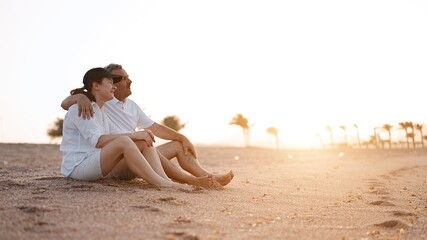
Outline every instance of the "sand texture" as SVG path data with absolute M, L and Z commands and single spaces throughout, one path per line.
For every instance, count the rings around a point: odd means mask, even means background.
M 58 145 L 14 144 L 0 144 L 0 239 L 335 239 L 339 240 L 360 239 L 427 239 L 427 149 L 405 150 L 276 150 L 252 148 L 226 148 L 198 147 L 199 160 L 208 169 L 222 174 L 232 169 L 235 174 L 233 181 L 223 190 L 203 190 L 188 192 L 173 189 L 155 188 L 141 180 L 121 181 L 111 179 L 94 182 L 83 182 L 63 178 L 60 174 L 61 155 Z

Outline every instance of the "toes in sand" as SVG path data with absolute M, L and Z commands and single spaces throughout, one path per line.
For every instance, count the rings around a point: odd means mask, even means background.
M 234 173 L 231 171 L 225 174 L 216 174 L 214 175 L 214 179 L 220 184 L 223 186 L 225 186 L 230 183 L 234 176 Z
M 195 177 L 190 183 L 191 185 L 205 187 L 210 187 L 213 183 L 213 176 L 211 175 L 207 175 L 209 176 Z
M 198 177 L 194 179 L 193 185 L 197 187 L 202 187 L 208 189 L 215 189 L 220 190 L 224 188 L 216 179 L 212 174 L 207 175 L 209 176 Z

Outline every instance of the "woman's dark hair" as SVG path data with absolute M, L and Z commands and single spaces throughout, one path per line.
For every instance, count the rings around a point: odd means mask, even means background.
M 79 94 L 83 94 L 89 98 L 92 102 L 94 102 L 96 101 L 95 97 L 91 94 L 92 86 L 93 82 L 96 82 L 100 84 L 102 83 L 102 78 L 95 80 L 91 83 L 80 88 L 77 88 L 70 91 L 70 94 L 73 95 Z
M 83 88 L 77 88 L 70 91 L 70 94 L 73 95 L 79 94 L 83 94 L 87 97 L 93 102 L 95 102 L 95 98 L 91 93 L 87 91 L 85 87 L 81 87 Z
M 123 77 L 120 75 L 114 74 L 110 72 L 113 69 L 121 68 L 121 65 L 115 64 L 111 64 L 103 68 L 99 67 L 93 68 L 87 71 L 84 76 L 83 78 L 83 82 L 84 86 L 81 88 L 77 88 L 70 91 L 71 96 L 72 95 L 79 94 L 83 94 L 87 96 L 92 102 L 97 101 L 91 92 L 92 90 L 92 86 L 94 82 L 101 84 L 102 84 L 102 81 L 105 77 L 113 79 L 113 83 L 116 83 L 121 81 Z

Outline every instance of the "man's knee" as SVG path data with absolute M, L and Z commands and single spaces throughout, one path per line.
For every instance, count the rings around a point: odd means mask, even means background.
M 183 149 L 184 151 L 182 143 L 179 141 L 172 141 L 171 144 L 171 148 L 175 150 L 176 152 L 180 152 L 183 153 Z
M 158 146 L 157 149 L 162 155 L 169 159 L 171 159 L 175 157 L 178 157 L 178 155 L 183 155 L 183 148 L 181 142 L 177 141 L 172 141 L 165 143 Z

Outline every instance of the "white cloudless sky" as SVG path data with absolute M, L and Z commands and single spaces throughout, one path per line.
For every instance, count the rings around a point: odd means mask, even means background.
M 279 128 L 279 137 L 283 147 L 320 147 L 316 133 L 320 134 L 325 142 L 329 141 L 325 126 L 332 125 L 337 142 L 344 140 L 339 125 L 346 125 L 350 141 L 354 141 L 355 131 L 352 124 L 359 124 L 362 140 L 367 140 L 375 127 L 388 123 L 394 126 L 394 135 L 399 136 L 398 123 L 404 121 L 427 124 L 426 100 L 427 60 L 427 5 L 425 1 L 406 0 L 316 1 L 164 1 L 54 0 L 0 0 L 0 57 L 2 92 L 0 96 L 0 142 L 13 142 L 48 143 L 47 128 L 58 117 L 63 117 L 65 113 L 59 106 L 71 89 L 82 86 L 82 77 L 88 69 L 113 63 L 122 64 L 132 79 L 133 99 L 157 122 L 168 115 L 176 115 L 188 125 L 181 131 L 196 144 L 222 144 L 243 145 L 243 136 L 241 128 L 228 124 L 234 115 L 241 113 L 254 124 L 251 130 L 251 144 L 262 146 L 274 146 L 273 136 L 266 134 L 266 128 L 273 126 Z

